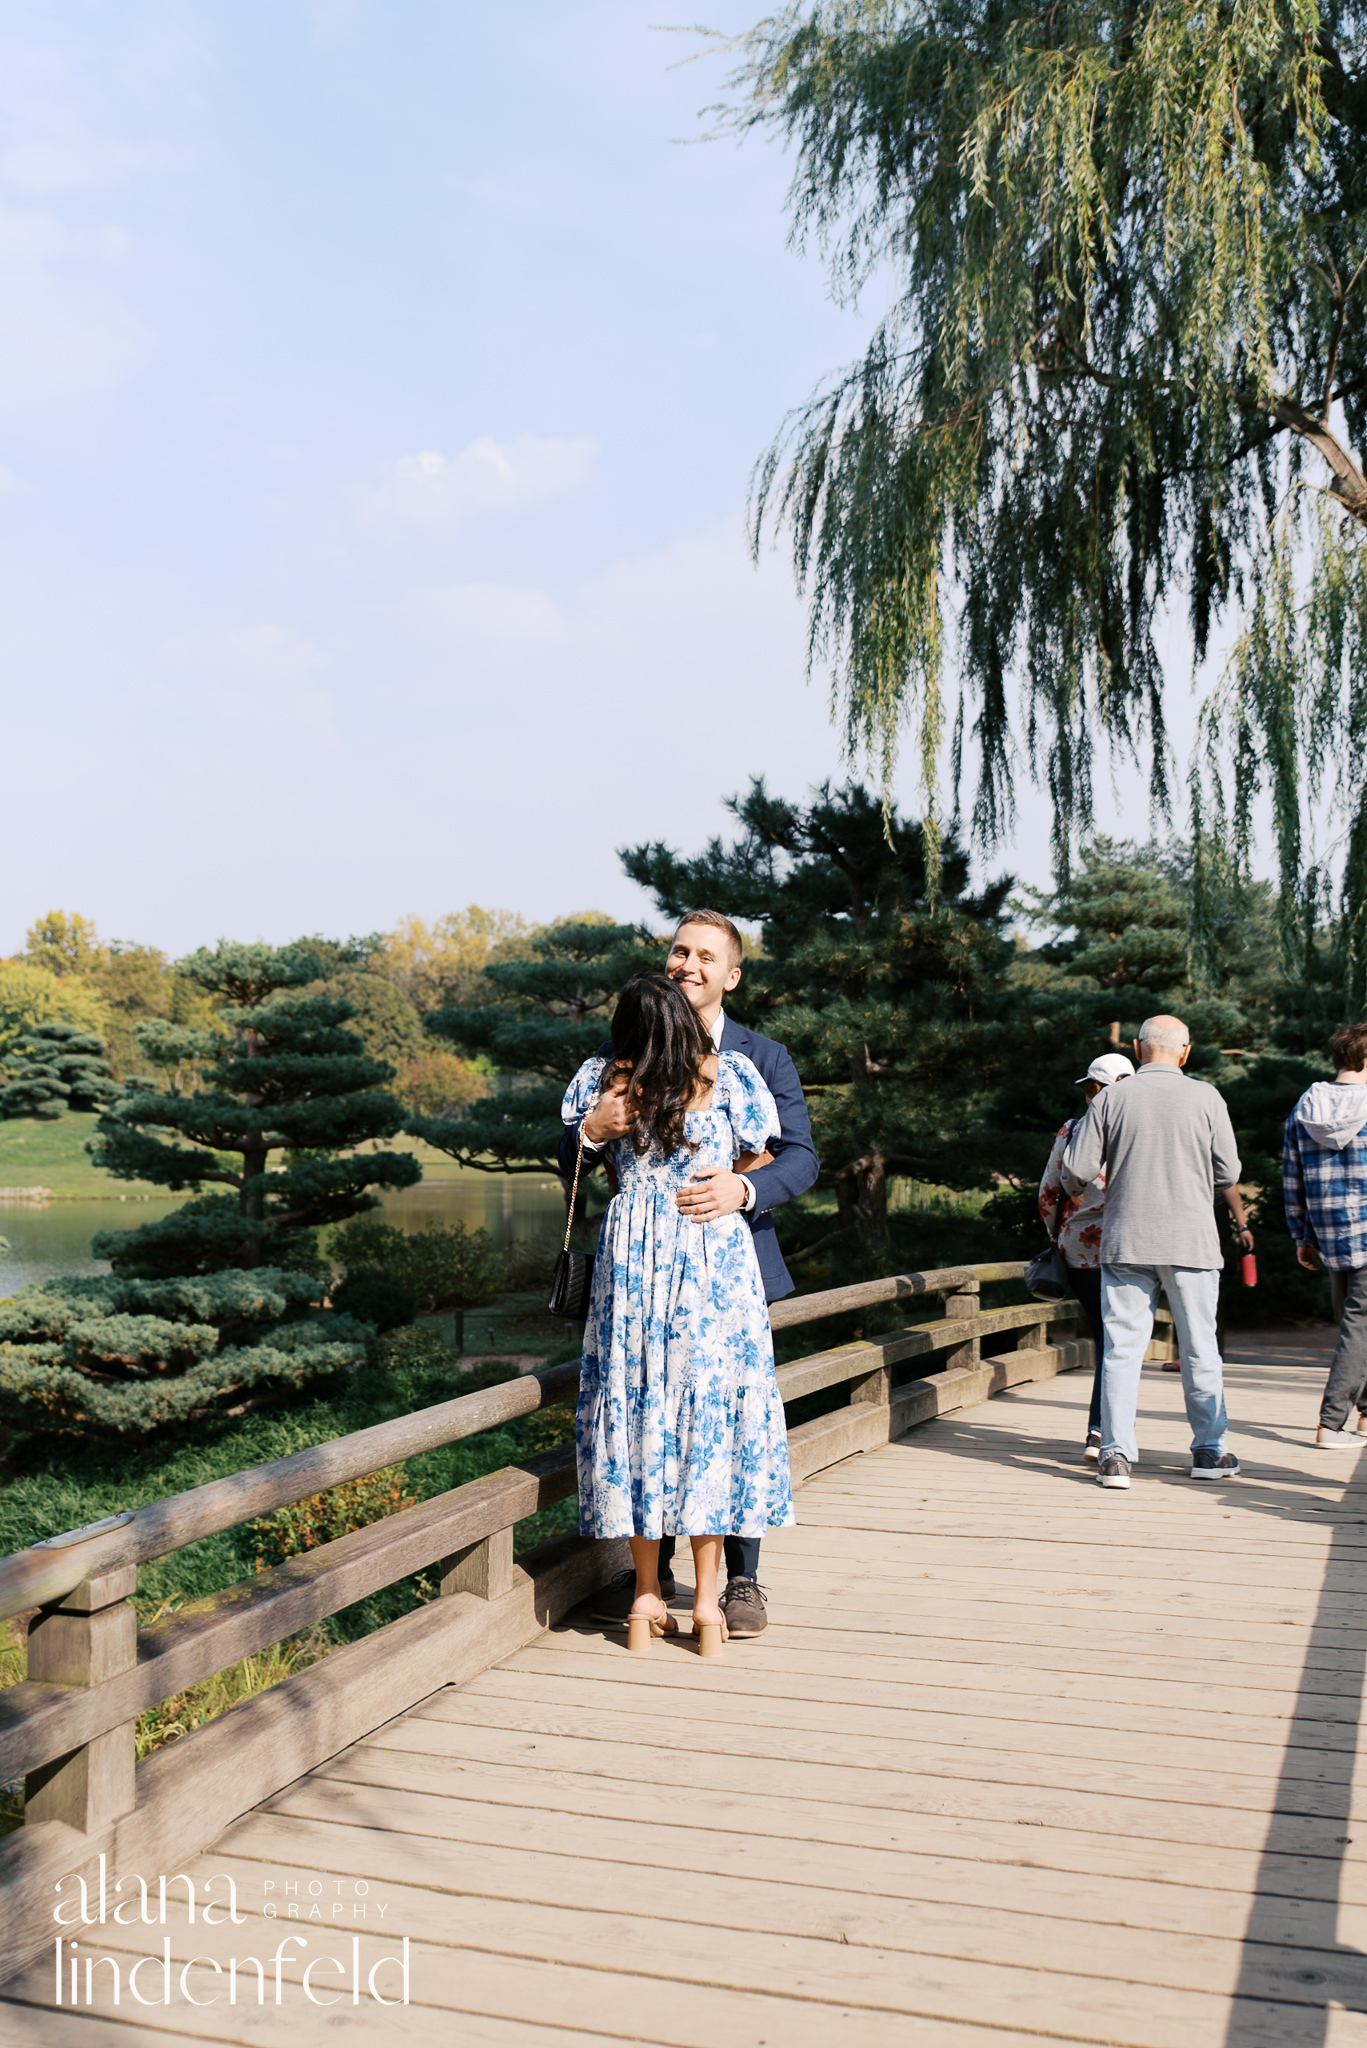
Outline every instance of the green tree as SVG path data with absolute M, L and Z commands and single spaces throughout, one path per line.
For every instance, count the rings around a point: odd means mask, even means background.
M 351 1006 L 353 1027 L 372 1058 L 388 1063 L 397 1070 L 429 1049 L 418 1011 L 396 983 L 368 967 L 345 969 L 309 987 L 308 993 L 339 997 Z
M 118 942 L 100 949 L 87 970 L 88 979 L 105 1004 L 109 1019 L 109 1051 L 111 1068 L 119 1079 L 124 1079 L 137 1063 L 138 1051 L 136 1026 L 152 1018 L 171 1018 L 176 1007 L 176 978 L 165 955 L 154 947 Z
M 85 975 L 103 959 L 104 951 L 94 922 L 81 915 L 58 910 L 44 914 L 27 932 L 25 958 L 27 962 L 60 977 Z
M 0 1118 L 35 1117 L 52 1121 L 66 1110 L 91 1111 L 106 1103 L 117 1091 L 107 1060 L 105 1041 L 66 1022 L 52 1022 L 37 1025 L 12 1046 L 5 1060 L 6 1081 L 0 1087 Z
M 134 1442 L 150 1433 L 231 1418 L 363 1359 L 369 1332 L 362 1324 L 320 1309 L 322 1283 L 316 1278 L 262 1267 L 251 1273 L 216 1273 L 199 1279 L 64 1278 L 23 1289 L 0 1305 L 0 1420 L 28 1431 Z
M 1046 10 L 985 0 L 806 0 L 781 8 L 743 37 L 726 123 L 782 134 L 796 151 L 790 205 L 794 238 L 819 241 L 842 301 L 873 285 L 889 299 L 863 356 L 792 414 L 755 474 L 754 539 L 786 522 L 809 605 L 812 659 L 830 661 L 847 734 L 890 769 L 903 716 L 915 719 L 929 820 L 949 710 L 943 680 L 948 655 L 962 683 L 958 730 L 978 743 L 974 837 L 990 847 L 1012 821 L 1017 761 L 1028 760 L 1053 795 L 1057 867 L 1091 826 L 1094 747 L 1147 748 L 1155 802 L 1166 804 L 1164 678 L 1153 635 L 1158 609 L 1185 589 L 1193 658 L 1202 661 L 1220 629 L 1237 628 L 1235 659 L 1207 703 L 1196 776 L 1198 834 L 1215 845 L 1227 833 L 1244 868 L 1256 793 L 1271 794 L 1285 942 L 1307 877 L 1306 819 L 1317 797 L 1334 797 L 1349 825 L 1341 891 L 1345 989 L 1356 1002 L 1367 978 L 1367 752 L 1353 739 L 1367 718 L 1367 477 L 1353 451 L 1367 426 L 1367 113 L 1359 18 L 1351 8 L 1274 0 L 1222 8 L 1064 0 Z M 1015 679 L 1023 679 L 1023 725 L 1011 731 Z
M 1068 980 L 1092 984 L 1111 998 L 1113 1039 L 1126 1048 L 1146 1015 L 1165 1010 L 1180 1012 L 1192 1032 L 1194 1066 L 1204 1068 L 1219 1060 L 1221 1047 L 1253 1052 L 1268 1043 L 1274 1004 L 1283 989 L 1271 888 L 1265 883 L 1246 883 L 1231 873 L 1198 875 L 1190 846 L 1182 841 L 1119 842 L 1100 835 L 1083 845 L 1076 866 L 1060 889 L 1022 891 L 1022 904 L 1032 922 L 1055 934 L 1036 955 Z
M 742 833 L 729 845 L 715 838 L 700 857 L 685 860 L 658 842 L 623 850 L 623 866 L 671 917 L 700 902 L 761 926 L 763 947 L 727 1004 L 742 1018 L 789 1045 L 808 1095 L 824 1182 L 837 1192 L 841 1232 L 855 1236 L 865 1261 L 884 1260 L 889 1242 L 888 1181 L 895 1174 L 964 1189 L 985 1186 L 1009 1164 L 986 1115 L 1009 1055 L 1007 973 L 1014 952 L 1003 934 L 1009 877 L 976 896 L 969 893 L 968 859 L 952 839 L 941 847 L 940 900 L 930 902 L 923 829 L 894 813 L 885 821 L 879 802 L 859 785 L 821 786 L 806 805 L 771 796 L 758 779 L 745 796 L 727 800 Z
M 100 995 L 85 982 L 74 978 L 59 979 L 48 971 L 18 961 L 0 962 L 0 1059 L 19 1039 L 40 1025 L 52 1022 L 66 1022 L 85 1032 L 104 1038 L 108 1035 L 109 1013 Z
M 414 914 L 401 919 L 396 929 L 384 936 L 381 947 L 369 963 L 373 971 L 392 980 L 422 1015 L 441 1007 L 471 1007 L 490 1001 L 494 993 L 483 972 L 490 963 L 523 957 L 529 952 L 532 930 L 516 913 L 471 904 L 463 911 L 450 913 L 429 923 Z
M 353 1149 L 395 1136 L 404 1112 L 384 1087 L 393 1069 L 367 1055 L 357 1034 L 345 1028 L 353 1010 L 343 998 L 299 993 L 337 961 L 324 959 L 315 940 L 280 949 L 223 943 L 181 962 L 178 971 L 226 1006 L 214 1032 L 195 1033 L 166 1024 L 143 1033 L 152 1060 L 167 1070 L 191 1055 L 204 1063 L 200 1086 L 190 1092 L 135 1079 L 101 1117 L 90 1150 L 97 1164 L 119 1177 L 149 1181 L 176 1190 L 221 1186 L 232 1192 L 204 1196 L 166 1218 L 128 1232 L 102 1233 L 94 1241 L 95 1256 L 108 1258 L 118 1273 L 142 1277 L 207 1273 L 231 1267 L 294 1266 L 314 1259 L 311 1231 L 375 1207 L 374 1188 L 413 1185 L 422 1170 L 410 1154 Z
M 360 1218 L 344 1226 L 329 1242 L 329 1255 L 340 1267 L 348 1284 L 363 1275 L 388 1276 L 409 1292 L 419 1313 L 481 1306 L 493 1300 L 506 1285 L 503 1257 L 486 1230 L 467 1231 L 462 1224 L 407 1233 L 370 1218 Z
M 501 1173 L 555 1172 L 562 1123 L 560 1111 L 565 1086 L 606 1035 L 618 990 L 632 973 L 662 964 L 661 943 L 640 929 L 591 915 L 556 922 L 533 936 L 528 957 L 490 962 L 482 972 L 499 999 L 493 1004 L 439 1009 L 427 1017 L 427 1029 L 466 1054 L 484 1054 L 500 1068 L 506 1086 L 450 1116 L 412 1116 L 405 1129 L 470 1167 Z

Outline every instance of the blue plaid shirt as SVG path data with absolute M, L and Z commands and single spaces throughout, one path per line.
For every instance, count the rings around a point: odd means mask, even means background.
M 1326 1268 L 1337 1272 L 1367 1266 L 1367 1131 L 1337 1151 L 1316 1142 L 1298 1122 L 1294 1109 L 1285 1124 L 1283 1161 L 1284 1205 L 1289 1231 L 1298 1244 L 1314 1244 Z

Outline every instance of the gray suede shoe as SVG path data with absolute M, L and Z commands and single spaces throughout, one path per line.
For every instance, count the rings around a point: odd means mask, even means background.
M 731 1577 L 720 1597 L 719 1604 L 726 1623 L 729 1640 L 757 1636 L 766 1629 L 768 1624 L 766 1595 L 754 1578 Z

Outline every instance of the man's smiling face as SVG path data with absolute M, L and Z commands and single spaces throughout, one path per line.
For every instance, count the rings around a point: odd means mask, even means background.
M 685 923 L 675 934 L 666 962 L 666 972 L 683 990 L 692 1005 L 710 1026 L 721 1007 L 725 994 L 737 985 L 741 977 L 740 963 L 733 961 L 731 945 L 725 932 L 711 925 Z

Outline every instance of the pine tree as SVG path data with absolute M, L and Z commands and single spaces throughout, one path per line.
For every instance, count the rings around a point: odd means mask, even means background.
M 1246 883 L 1230 872 L 1200 873 L 1190 845 L 1182 841 L 1119 842 L 1100 835 L 1083 846 L 1077 867 L 1060 889 L 1021 891 L 1030 919 L 1055 934 L 1036 956 L 1055 967 L 1064 979 L 1093 985 L 1111 999 L 1113 1041 L 1126 1049 L 1146 1015 L 1168 1010 L 1180 1014 L 1192 1033 L 1191 1071 L 1217 1067 L 1226 1049 L 1248 1054 L 1268 1043 L 1274 1004 L 1283 994 L 1272 893 L 1266 883 Z
M 354 1147 L 391 1138 L 402 1128 L 403 1108 L 384 1088 L 394 1070 L 367 1055 L 358 1034 L 345 1028 L 354 1011 L 343 998 L 298 993 L 338 965 L 312 940 L 287 947 L 223 944 L 182 961 L 178 971 L 226 1005 L 214 1031 L 194 1031 L 162 1023 L 142 1029 L 147 1055 L 165 1071 L 198 1062 L 200 1086 L 159 1090 L 153 1080 L 132 1080 L 101 1117 L 90 1150 L 97 1164 L 121 1178 L 148 1181 L 176 1190 L 221 1186 L 232 1192 L 204 1196 L 159 1222 L 96 1237 L 92 1249 L 122 1275 L 145 1277 L 210 1273 L 230 1268 L 307 1266 L 316 1260 L 311 1232 L 377 1206 L 372 1188 L 409 1186 L 420 1178 L 420 1164 L 409 1154 L 355 1151 Z
M 0 1305 L 0 1421 L 25 1430 L 132 1442 L 150 1433 L 228 1419 L 363 1360 L 369 1331 L 365 1325 L 320 1307 L 324 1284 L 314 1277 L 262 1267 L 251 1273 L 222 1272 L 195 1279 L 65 1278 L 25 1288 Z
M 788 1044 L 808 1095 L 824 1182 L 837 1190 L 841 1232 L 854 1237 L 871 1266 L 885 1259 L 888 1242 L 888 1180 L 895 1174 L 964 1189 L 987 1184 L 1010 1165 L 985 1117 L 1009 1057 L 1007 971 L 1014 953 L 1003 932 L 1009 877 L 972 896 L 966 856 L 951 838 L 941 849 L 939 901 L 931 905 L 923 828 L 893 813 L 886 823 L 878 801 L 859 785 L 821 786 L 805 806 L 771 796 L 757 779 L 746 796 L 728 801 L 743 830 L 732 845 L 715 838 L 700 857 L 683 859 L 658 842 L 624 850 L 623 866 L 672 918 L 698 903 L 762 925 L 762 956 L 746 960 L 743 981 L 726 1002 L 738 1017 Z
M 104 1040 L 67 1022 L 39 1023 L 12 1045 L 3 1062 L 7 1080 L 0 1088 L 0 1119 L 32 1117 L 48 1120 L 59 1118 L 64 1110 L 91 1111 L 106 1103 L 117 1091 L 107 1060 Z
M 490 962 L 482 971 L 501 999 L 496 1005 L 439 1008 L 426 1019 L 427 1029 L 467 1054 L 487 1054 L 514 1085 L 468 1105 L 455 1116 L 411 1116 L 405 1129 L 470 1167 L 500 1173 L 554 1173 L 563 1125 L 560 1112 L 565 1087 L 607 1034 L 617 992 L 634 971 L 662 965 L 663 946 L 640 928 L 593 918 L 563 920 L 533 935 L 530 957 Z

